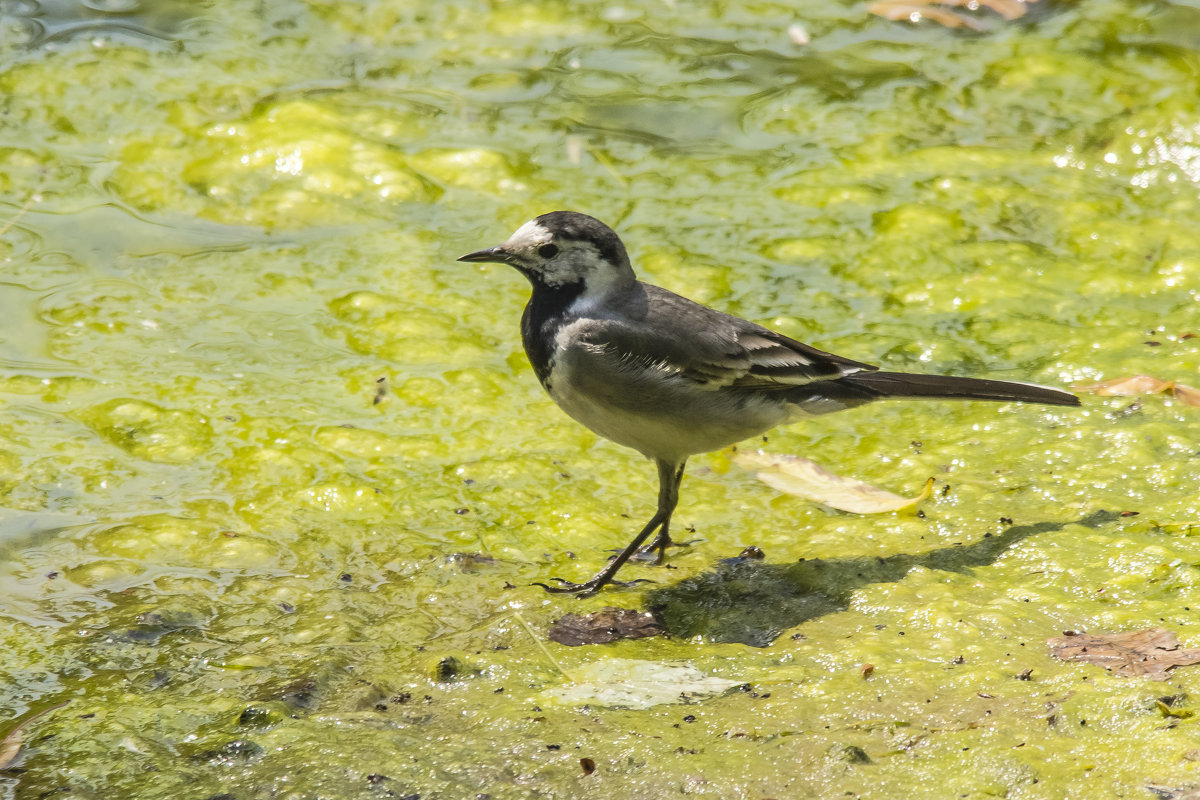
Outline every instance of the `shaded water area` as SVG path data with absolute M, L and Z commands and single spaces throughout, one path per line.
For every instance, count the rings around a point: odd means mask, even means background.
M 505 266 L 455 263 L 537 214 L 565 207 L 595 214 L 622 233 L 641 277 L 831 351 L 888 368 L 1073 385 L 1140 373 L 1200 386 L 1200 8 L 1189 2 L 1042 2 L 1015 22 L 981 11 L 982 32 L 877 18 L 859 2 L 292 1 L 0 0 L 0 733 L 62 702 L 27 728 L 20 753 L 0 774 L 0 796 L 19 798 L 451 798 L 1154 797 L 1145 787 L 1200 786 L 1200 667 L 1174 669 L 1166 683 L 1119 677 L 1092 665 L 1054 661 L 1044 641 L 1063 632 L 1170 628 L 1186 646 L 1200 645 L 1200 410 L 1167 396 L 1083 398 L 1083 409 L 940 402 L 881 403 L 774 431 L 765 446 L 901 492 L 936 478 L 920 514 L 849 515 L 778 493 L 712 455 L 690 464 L 675 525 L 697 541 L 662 567 L 633 563 L 622 576 L 654 581 L 584 599 L 547 595 L 530 582 L 589 576 L 651 514 L 653 466 L 569 421 L 540 390 L 521 349 L 517 324 L 528 285 Z M 685 667 L 730 689 L 621 708 L 575 690 L 604 663 Z M 608 605 L 656 609 L 671 635 L 574 649 L 544 641 L 554 619 Z M 766 559 L 735 558 L 753 545 Z

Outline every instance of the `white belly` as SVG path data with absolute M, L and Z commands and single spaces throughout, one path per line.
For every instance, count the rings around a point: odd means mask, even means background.
M 691 455 L 717 450 L 763 432 L 788 420 L 790 410 L 785 404 L 766 401 L 760 396 L 726 389 L 713 390 L 678 376 L 641 369 L 627 371 L 598 368 L 594 360 L 561 352 L 556 358 L 547 382 L 550 395 L 566 413 L 596 433 L 619 444 L 633 448 L 650 458 L 678 462 Z

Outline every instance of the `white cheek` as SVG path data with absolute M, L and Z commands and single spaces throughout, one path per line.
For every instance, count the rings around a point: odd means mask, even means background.
M 542 274 L 543 281 L 549 285 L 554 286 L 558 286 L 579 280 L 579 277 L 571 271 L 564 269 L 563 265 L 554 262 L 550 262 L 543 265 Z

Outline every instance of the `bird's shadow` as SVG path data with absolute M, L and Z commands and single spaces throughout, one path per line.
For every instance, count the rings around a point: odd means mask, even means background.
M 941 548 L 917 555 L 899 554 L 894 556 L 802 560 L 789 564 L 768 564 L 760 559 L 741 557 L 723 560 L 712 569 L 671 586 L 649 591 L 645 598 L 645 608 L 655 614 L 671 635 L 683 638 L 701 637 L 708 642 L 740 643 L 758 647 L 768 647 L 783 631 L 822 615 L 846 609 L 854 591 L 869 584 L 900 581 L 914 566 L 960 573 L 993 563 L 1004 551 L 1028 536 L 1056 531 L 1074 523 L 1095 529 L 1116 520 L 1120 514 L 1102 510 L 1070 522 L 1044 522 L 1010 527 L 1001 534 L 990 535 L 970 545 Z

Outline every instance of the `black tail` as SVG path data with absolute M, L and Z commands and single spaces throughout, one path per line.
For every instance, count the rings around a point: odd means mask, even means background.
M 890 397 L 935 398 L 1037 403 L 1067 406 L 1080 406 L 1080 400 L 1072 394 L 1058 389 L 1034 384 L 973 378 L 886 372 L 858 372 L 835 381 L 879 398 Z

